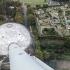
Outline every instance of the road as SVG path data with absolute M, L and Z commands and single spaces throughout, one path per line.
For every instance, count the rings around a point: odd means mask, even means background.
M 24 15 L 24 24 L 28 29 L 27 18 L 27 7 L 23 4 L 22 3 L 22 7 Z

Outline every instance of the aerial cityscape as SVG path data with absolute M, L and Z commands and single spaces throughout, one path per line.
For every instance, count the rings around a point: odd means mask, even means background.
M 8 48 L 7 50 L 6 46 L 8 47 L 9 44 L 13 42 L 18 43 L 19 46 L 23 49 L 25 48 L 22 46 L 28 47 L 28 43 L 30 47 L 30 50 L 25 50 L 28 54 L 33 55 L 42 61 L 53 69 L 56 70 L 70 70 L 70 0 L 0 0 L 0 69 L 3 70 L 10 70 L 9 58 L 4 58 L 8 53 Z M 26 39 L 24 38 L 26 37 Z M 25 42 L 24 40 L 25 39 Z

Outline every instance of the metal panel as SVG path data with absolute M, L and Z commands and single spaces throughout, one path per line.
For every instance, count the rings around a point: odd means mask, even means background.
M 9 47 L 9 52 L 10 66 L 10 70 L 46 70 L 41 66 L 32 58 L 30 57 L 32 56 L 30 56 L 24 51 L 16 44 L 11 44 Z

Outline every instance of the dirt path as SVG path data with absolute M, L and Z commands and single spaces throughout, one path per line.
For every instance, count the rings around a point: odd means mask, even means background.
M 57 65 L 57 68 L 59 69 L 66 68 L 64 69 L 69 69 L 70 70 L 70 61 L 59 61 Z
M 47 39 L 43 39 L 45 40 L 41 40 L 39 41 L 43 44 L 44 43 L 53 44 L 51 43 L 58 44 L 63 44 L 65 42 L 61 40 L 55 40 Z

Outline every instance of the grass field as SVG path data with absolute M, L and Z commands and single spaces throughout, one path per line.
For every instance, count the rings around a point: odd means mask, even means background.
M 32 5 L 39 4 L 44 4 L 45 3 L 44 0 L 19 0 L 24 3 L 25 3 L 25 2 Z M 45 0 L 47 1 L 49 0 Z M 47 3 L 47 2 L 46 1 L 46 3 Z

